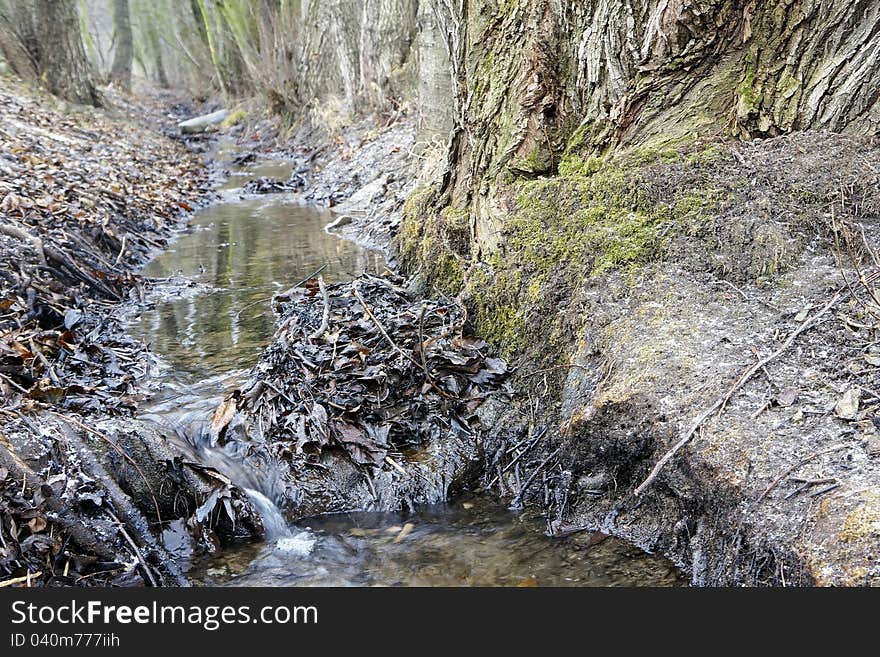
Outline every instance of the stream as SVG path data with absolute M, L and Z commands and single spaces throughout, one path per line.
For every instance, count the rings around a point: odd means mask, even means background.
M 142 418 L 176 425 L 205 421 L 228 392 L 242 384 L 275 330 L 275 317 L 268 302 L 273 294 L 283 291 L 323 266 L 322 274 L 328 283 L 347 280 L 365 271 L 380 272 L 385 264 L 382 254 L 358 246 L 323 230 L 334 217 L 326 211 L 297 204 L 288 193 L 241 198 L 236 188 L 262 175 L 286 179 L 290 174 L 290 164 L 269 160 L 233 170 L 221 188 L 222 200 L 196 213 L 187 231 L 145 268 L 143 275 L 170 282 L 167 290 L 161 284 L 150 295 L 151 306 L 129 322 L 130 333 L 149 344 L 158 362 L 148 386 L 153 396 L 140 404 Z M 545 537 L 543 519 L 532 511 L 514 513 L 490 498 L 461 499 L 408 514 L 362 512 L 328 515 L 288 525 L 266 493 L 251 482 L 236 481 L 248 490 L 268 529 L 265 543 L 239 545 L 190 563 L 189 575 L 196 584 L 248 586 L 678 586 L 686 581 L 669 561 L 643 552 L 619 540 L 585 532 L 561 539 Z

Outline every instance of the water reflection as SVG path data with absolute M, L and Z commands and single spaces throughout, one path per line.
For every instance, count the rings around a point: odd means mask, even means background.
M 229 388 L 241 382 L 275 331 L 275 318 L 268 304 L 272 294 L 288 288 L 324 265 L 323 275 L 328 283 L 345 280 L 364 271 L 380 271 L 385 263 L 381 255 L 324 232 L 323 227 L 333 219 L 327 212 L 286 202 L 283 197 L 274 196 L 220 203 L 199 212 L 192 223 L 191 231 L 178 239 L 171 248 L 148 265 L 144 273 L 155 278 L 183 276 L 207 285 L 208 290 L 178 290 L 136 319 L 131 326 L 131 332 L 151 345 L 154 352 L 162 356 L 168 367 L 162 388 L 151 404 L 141 407 L 148 412 L 161 412 L 163 402 L 175 400 L 170 410 L 211 410 Z

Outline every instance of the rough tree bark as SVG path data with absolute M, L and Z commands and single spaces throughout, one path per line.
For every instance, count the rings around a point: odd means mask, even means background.
M 380 109 L 399 104 L 404 93 L 403 82 L 405 66 L 411 55 L 411 48 L 417 33 L 417 17 L 418 3 L 411 0 L 369 0 L 363 4 L 360 40 L 360 83 L 366 105 L 371 108 Z
M 131 91 L 131 81 L 133 54 L 133 42 L 129 4 L 128 0 L 114 0 L 113 10 L 115 37 L 115 50 L 113 62 L 111 69 L 111 82 L 127 93 Z
M 420 2 L 418 10 L 417 46 L 418 62 L 418 115 L 420 139 L 427 141 L 445 138 L 452 126 L 452 121 L 453 75 L 450 67 L 449 54 L 446 41 L 432 3 Z
M 459 193 L 469 194 L 473 184 L 509 169 L 525 173 L 548 173 L 573 133 L 579 129 L 579 140 L 597 153 L 627 145 L 665 142 L 724 133 L 741 137 L 773 136 L 796 130 L 821 129 L 867 134 L 880 129 L 880 99 L 875 82 L 880 74 L 880 3 L 868 0 L 640 0 L 569 2 L 558 0 L 513 0 L 502 7 L 486 0 L 437 0 L 437 9 L 454 52 L 458 140 L 454 140 L 452 161 L 459 164 Z
M 37 41 L 35 45 L 37 66 L 39 74 L 46 84 L 50 92 L 72 102 L 97 106 L 102 105 L 102 99 L 94 84 L 91 68 L 84 49 L 76 0 L 34 0 L 35 29 Z
M 352 3 L 345 0 L 304 0 L 302 9 L 304 26 L 303 43 L 299 57 L 301 76 L 301 95 L 306 101 L 330 95 L 339 96 L 349 110 L 365 109 L 380 112 L 387 110 L 404 92 L 404 70 L 412 55 L 412 46 L 416 33 L 418 0 L 369 0 L 363 3 Z

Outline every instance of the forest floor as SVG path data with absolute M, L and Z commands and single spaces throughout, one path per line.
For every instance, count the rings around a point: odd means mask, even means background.
M 61 585 L 134 584 L 180 578 L 170 569 L 155 566 L 161 557 L 147 549 L 154 545 L 148 521 L 116 485 L 120 478 L 108 474 L 111 462 L 150 486 L 144 472 L 149 466 L 97 428 L 103 420 L 131 417 L 140 395 L 138 384 L 147 369 L 145 346 L 129 338 L 112 312 L 120 302 L 140 297 L 141 281 L 134 272 L 184 224 L 190 212 L 206 200 L 210 189 L 203 162 L 192 150 L 160 133 L 173 131 L 175 116 L 167 114 L 173 98 L 149 95 L 130 100 L 110 93 L 110 109 L 75 108 L 4 78 L 0 98 L 0 366 L 0 582 Z
M 220 427 L 231 441 L 246 424 L 272 425 L 279 416 L 300 417 L 300 429 L 281 428 L 265 452 L 292 459 L 311 502 L 300 507 L 303 514 L 368 506 L 387 508 L 441 499 L 458 486 L 493 489 L 517 506 L 529 501 L 544 507 L 551 536 L 598 529 L 672 557 L 699 584 L 862 584 L 876 581 L 878 522 L 878 313 L 874 280 L 877 153 L 875 145 L 834 136 L 810 134 L 740 146 L 734 153 L 682 166 L 680 159 L 646 167 L 648 186 L 686 188 L 691 174 L 731 193 L 715 217 L 670 242 L 670 256 L 648 264 L 636 276 L 570 277 L 563 267 L 545 282 L 553 290 L 531 314 L 535 338 L 513 379 L 513 400 L 499 383 L 507 369 L 483 342 L 465 337 L 467 317 L 452 298 L 419 306 L 396 279 L 366 279 L 331 290 L 324 305 L 331 311 L 323 334 L 294 350 L 282 332 L 256 364 L 244 401 Z M 220 472 L 169 450 L 164 437 L 134 420 L 149 357 L 144 346 L 128 337 L 113 311 L 122 301 L 142 301 L 142 279 L 135 273 L 210 196 L 210 174 L 199 154 L 211 153 L 215 138 L 170 139 L 183 108 L 172 97 L 112 98 L 115 110 L 76 110 L 8 84 L 0 92 L 0 453 L 0 584 L 103 585 L 187 583 L 156 537 L 160 526 L 191 533 L 209 551 L 228 539 L 260 536 L 262 523 L 243 493 Z M 332 231 L 390 253 L 404 204 L 430 151 L 416 142 L 414 122 L 402 116 L 377 128 L 372 121 L 283 139 L 267 119 L 223 128 L 236 144 L 235 163 L 266 157 L 294 162 L 290 180 L 258 180 L 251 193 L 296 192 L 300 201 L 330 208 L 338 215 Z M 364 386 L 376 385 L 424 421 L 414 429 L 431 435 L 414 451 L 376 431 L 369 413 L 349 414 Z M 314 280 L 301 290 L 301 304 L 280 303 L 281 319 L 309 333 L 321 321 L 321 294 Z M 301 377 L 347 395 L 323 411 L 289 402 Z M 641 496 L 632 492 L 701 412 L 713 409 Z M 311 380 L 314 359 L 335 359 L 350 356 L 351 377 Z M 438 441 L 435 407 L 459 424 Z M 388 385 L 385 360 L 405 375 Z M 567 335 L 568 347 L 547 338 L 552 329 Z M 841 187 L 836 173 L 865 174 Z M 335 340 L 361 334 L 341 354 Z

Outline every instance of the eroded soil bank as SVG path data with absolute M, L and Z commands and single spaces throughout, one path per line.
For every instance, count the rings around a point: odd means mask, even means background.
M 605 157 L 580 157 L 576 135 L 555 172 L 539 177 L 499 175 L 465 208 L 450 206 L 428 185 L 411 200 L 400 241 L 405 264 L 432 285 L 459 295 L 473 312 L 477 329 L 521 365 L 512 385 L 522 393 L 519 402 L 493 419 L 500 457 L 488 459 L 490 468 L 501 467 L 496 483 L 502 496 L 519 497 L 503 447 L 527 439 L 537 447 L 518 464 L 539 483 L 526 496 L 545 507 L 556 532 L 588 527 L 620 535 L 673 558 L 700 584 L 877 584 L 880 571 L 877 555 L 879 474 L 877 440 L 877 251 L 880 210 L 880 151 L 873 140 L 825 133 L 803 133 L 741 144 L 684 143 L 661 149 L 633 148 Z
M 186 584 L 186 580 L 157 538 L 157 527 L 174 519 L 192 520 L 192 530 L 208 544 L 224 536 L 261 533 L 260 518 L 239 492 L 229 491 L 229 503 L 239 521 L 204 530 L 196 512 L 213 492 L 228 485 L 216 473 L 183 462 L 158 435 L 132 422 L 150 360 L 144 345 L 128 337 L 114 312 L 121 302 L 141 298 L 143 281 L 133 272 L 167 241 L 210 192 L 204 164 L 191 150 L 160 133 L 173 127 L 172 97 L 112 98 L 113 109 L 103 111 L 71 107 L 4 79 L 0 109 L 2 116 L 2 201 L 0 291 L 2 322 L 0 329 L 0 489 L 0 571 L 4 582 L 31 585 L 101 585 Z

